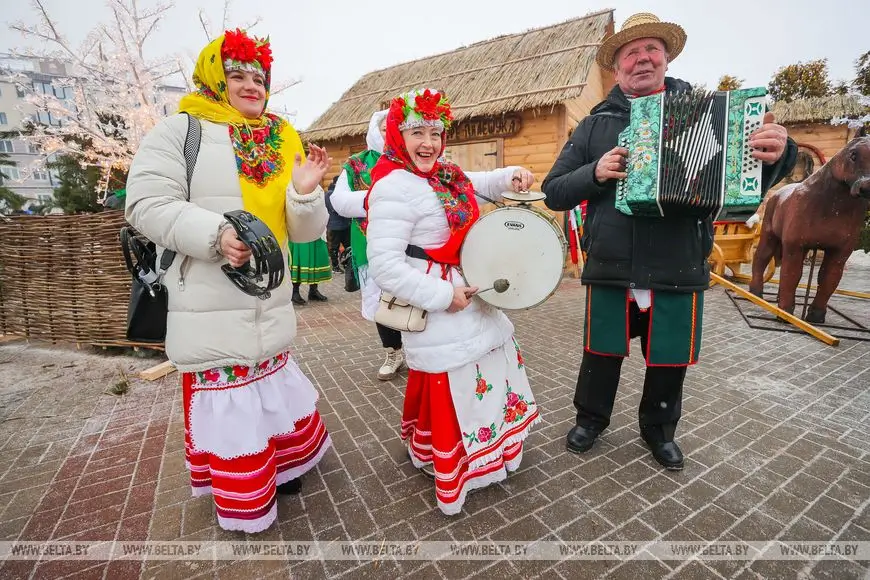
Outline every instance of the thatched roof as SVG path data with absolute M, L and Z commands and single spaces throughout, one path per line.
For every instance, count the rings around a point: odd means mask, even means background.
M 457 120 L 553 105 L 578 97 L 582 91 L 599 46 L 613 22 L 612 10 L 605 10 L 553 25 L 483 41 L 449 52 L 397 65 L 369 73 L 362 77 L 305 131 L 306 138 L 316 142 L 365 133 L 371 115 L 396 95 L 411 89 L 429 87 L 445 91 L 450 99 Z
M 779 101 L 774 103 L 772 110 L 778 123 L 787 124 L 822 122 L 827 122 L 835 118 L 856 118 L 868 113 L 868 107 L 861 104 L 858 97 L 851 95 L 833 95 L 826 97 L 819 97 L 800 99 L 790 102 Z

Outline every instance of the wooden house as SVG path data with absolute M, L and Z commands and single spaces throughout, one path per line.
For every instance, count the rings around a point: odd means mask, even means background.
M 612 75 L 598 66 L 595 57 L 600 43 L 613 32 L 613 11 L 607 10 L 541 28 L 490 39 L 451 51 L 368 73 L 361 78 L 303 133 L 303 139 L 326 147 L 334 161 L 326 181 L 330 181 L 350 155 L 366 148 L 365 135 L 371 115 L 376 111 L 387 108 L 392 98 L 407 90 L 427 87 L 445 91 L 451 101 L 456 121 L 448 134 L 447 157 L 468 171 L 493 169 L 513 165 L 524 166 L 535 174 L 537 191 L 578 121 L 603 99 L 614 83 Z
M 847 123 L 831 124 L 832 119 L 855 119 L 870 113 L 870 107 L 861 104 L 859 98 L 853 95 L 833 95 L 829 97 L 801 99 L 790 102 L 777 102 L 771 107 L 777 122 L 785 126 L 790 136 L 799 146 L 799 159 L 792 173 L 781 181 L 779 186 L 794 182 L 800 182 L 816 170 L 839 151 L 865 128 L 850 128 Z

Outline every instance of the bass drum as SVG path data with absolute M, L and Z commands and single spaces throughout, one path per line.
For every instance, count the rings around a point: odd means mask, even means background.
M 482 300 L 500 309 L 513 310 L 527 309 L 542 304 L 554 293 L 562 279 L 567 255 L 567 243 L 563 233 L 549 214 L 534 207 L 525 205 L 504 207 L 492 211 L 481 217 L 471 226 L 460 251 L 460 264 L 468 286 L 477 286 L 481 291 L 477 296 Z M 509 283 L 507 290 L 500 294 L 491 288 L 497 279 L 506 279 Z

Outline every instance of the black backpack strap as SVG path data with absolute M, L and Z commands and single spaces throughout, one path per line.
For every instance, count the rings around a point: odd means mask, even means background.
M 183 150 L 186 168 L 187 190 L 187 199 L 190 200 L 190 190 L 192 179 L 200 148 L 201 142 L 201 124 L 199 119 L 187 113 L 183 113 L 188 117 L 188 127 Z M 174 260 L 176 253 L 170 250 L 164 250 L 161 257 L 158 273 L 161 277 L 168 269 Z
M 188 191 L 188 201 L 190 197 L 190 187 L 201 143 L 201 124 L 198 118 L 193 116 L 188 113 L 184 113 L 188 118 L 188 128 L 184 146 L 184 154 L 186 166 L 186 172 Z
M 132 250 L 130 246 L 130 240 L 132 236 L 129 227 L 123 227 L 120 231 L 120 238 L 122 249 L 122 254 L 124 258 L 126 266 L 131 275 L 135 278 L 137 273 L 133 263 L 131 254 Z

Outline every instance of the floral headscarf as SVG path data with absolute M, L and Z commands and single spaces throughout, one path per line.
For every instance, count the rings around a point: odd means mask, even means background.
M 387 117 L 386 143 L 384 152 L 372 172 L 372 188 L 381 179 L 395 170 L 405 170 L 426 179 L 443 206 L 451 232 L 450 240 L 441 248 L 426 251 L 434 260 L 445 264 L 458 265 L 460 248 L 468 229 L 480 217 L 472 183 L 457 164 L 441 160 L 446 144 L 446 135 L 442 136 L 441 149 L 438 153 L 438 159 L 431 170 L 424 172 L 413 163 L 400 131 L 421 126 L 438 127 L 446 131 L 454 120 L 448 99 L 443 93 L 429 89 L 408 92 L 393 99 Z
M 182 98 L 178 110 L 206 121 L 227 125 L 231 142 L 234 150 L 244 209 L 255 215 L 267 225 L 282 245 L 287 238 L 285 208 L 286 190 L 291 178 L 293 163 L 296 154 L 305 155 L 301 140 L 293 127 L 283 119 L 264 110 L 258 119 L 248 119 L 230 104 L 227 90 L 226 71 L 239 70 L 259 73 L 264 76 L 266 91 L 266 102 L 268 102 L 272 59 L 269 41 L 250 36 L 238 29 L 224 34 L 207 45 L 199 55 L 193 77 L 197 90 Z

